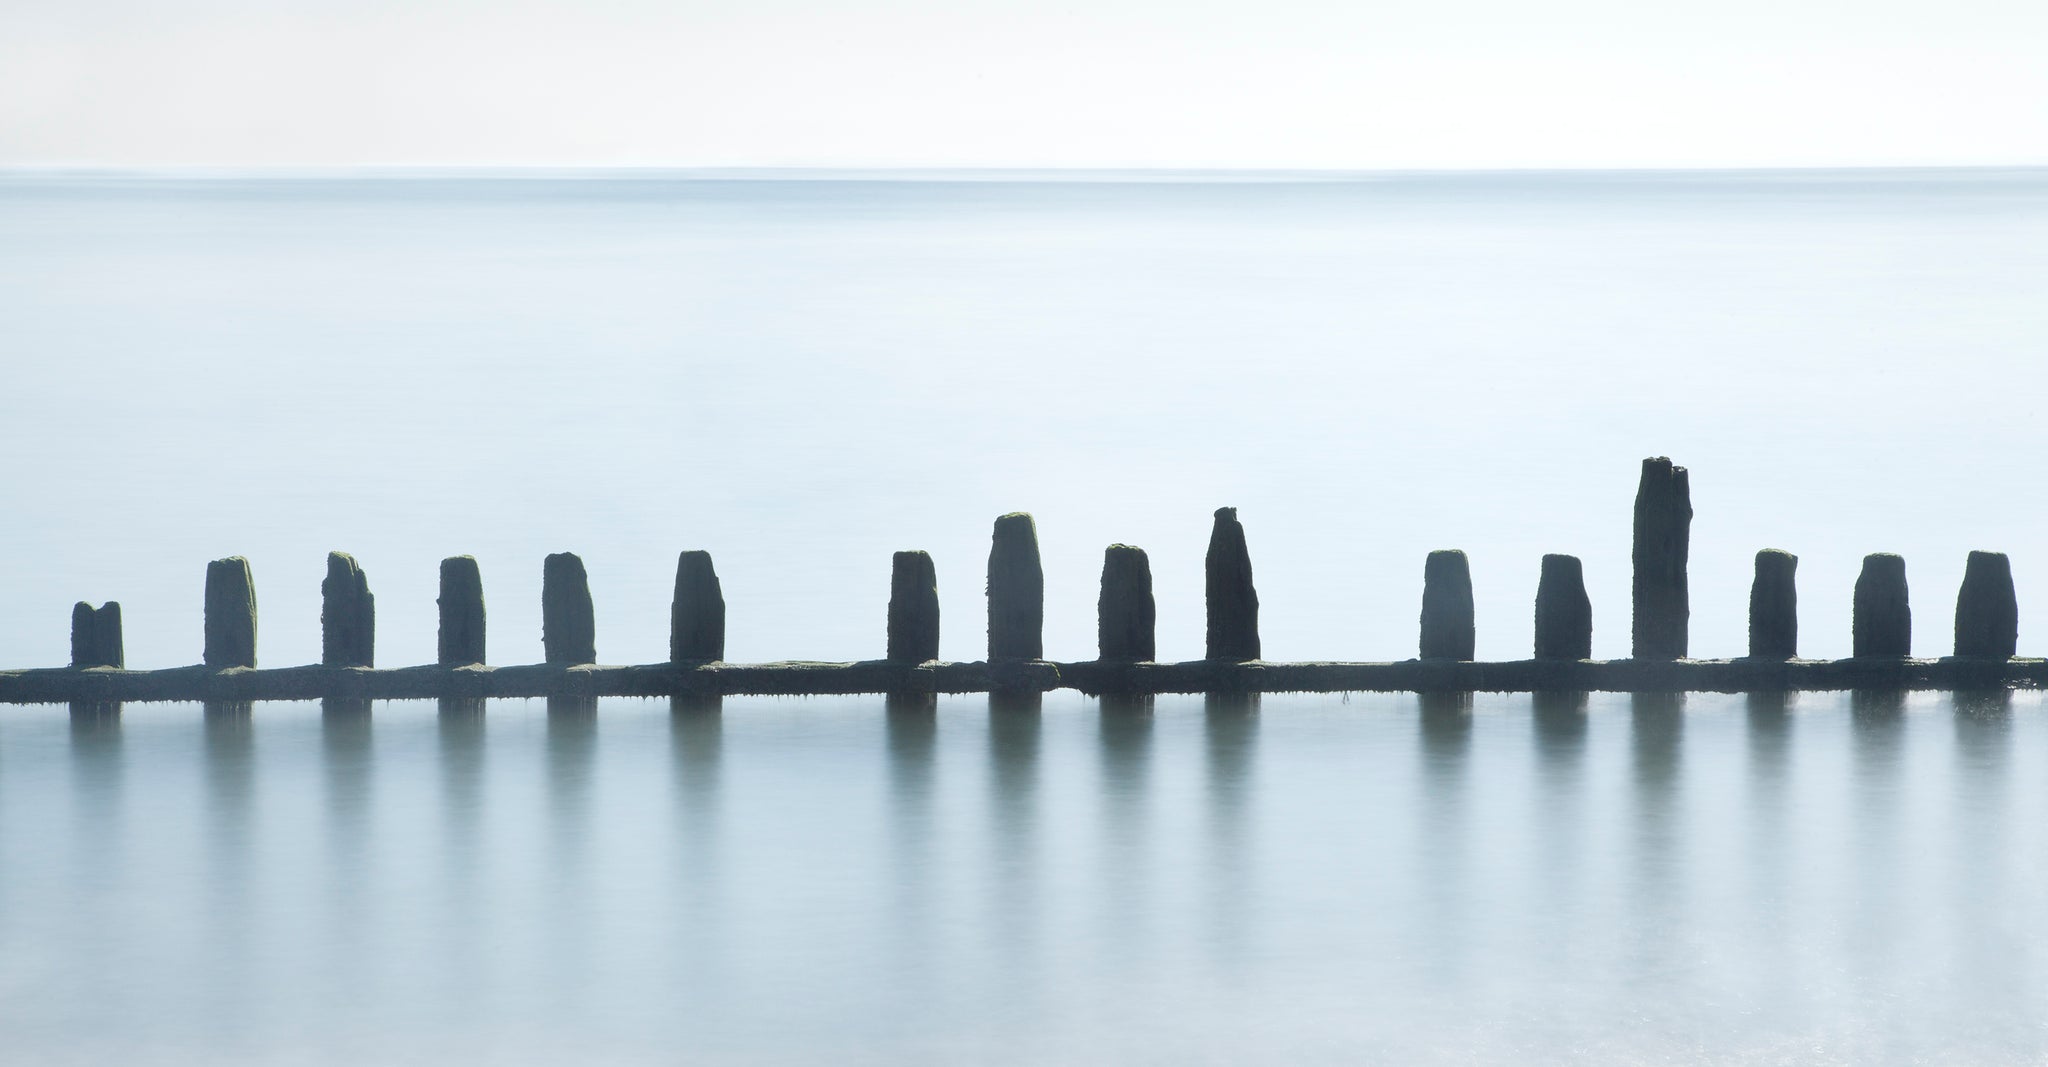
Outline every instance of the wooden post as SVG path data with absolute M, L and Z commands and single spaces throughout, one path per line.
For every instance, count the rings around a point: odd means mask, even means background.
M 1034 521 L 1028 513 L 1006 514 L 995 520 L 986 589 L 988 601 L 988 660 L 1034 660 L 1043 658 L 1042 634 L 1044 583 Z
M 74 605 L 72 616 L 71 663 L 72 668 L 108 667 L 124 668 L 125 662 L 120 605 L 110 600 L 96 610 L 84 601 Z
M 1689 482 L 1686 468 L 1674 466 L 1667 457 L 1644 459 L 1634 513 L 1632 604 L 1632 656 L 1639 659 L 1680 659 L 1687 655 L 1689 610 L 1686 570 L 1689 550 L 1689 525 L 1693 514 L 1689 499 Z
M 1430 552 L 1426 560 L 1420 624 L 1420 657 L 1426 659 L 1472 660 L 1474 654 L 1475 636 L 1473 593 L 1467 556 L 1461 550 L 1438 550 Z
M 1955 620 L 1955 656 L 2011 659 L 2016 653 L 2017 631 L 2017 606 L 2009 559 L 2004 553 L 1971 550 L 1967 558 L 1966 570 L 1958 596 Z
M 939 658 L 939 607 L 933 562 L 925 551 L 898 551 L 893 556 L 890 600 L 888 605 L 886 658 L 890 661 L 920 663 Z
M 203 664 L 208 667 L 218 669 L 237 667 L 252 668 L 256 666 L 257 609 L 251 569 L 246 558 L 236 556 L 213 561 L 208 565 L 205 592 Z
M 1866 556 L 1854 589 L 1852 629 L 1852 653 L 1858 657 L 1905 657 L 1910 655 L 1911 617 L 1903 558 L 1895 554 L 1877 553 Z
M 1783 550 L 1765 549 L 1756 553 L 1749 607 L 1749 654 L 1752 658 L 1782 660 L 1796 657 L 1797 635 L 1796 556 Z
M 1129 545 L 1112 544 L 1105 551 L 1098 606 L 1098 646 L 1100 660 L 1146 662 L 1156 659 L 1156 608 L 1148 557 L 1144 550 Z
M 1259 607 L 1244 531 L 1234 507 L 1217 508 L 1205 561 L 1205 594 L 1207 614 L 1206 658 L 1214 660 L 1246 661 L 1262 658 L 1257 616 Z
M 679 554 L 671 612 L 671 662 L 680 664 L 723 661 L 725 650 L 726 607 L 719 580 L 708 551 L 690 550 Z
M 1534 657 L 1540 659 L 1578 660 L 1591 658 L 1591 615 L 1590 600 L 1584 585 L 1582 563 L 1576 556 L 1546 553 L 1542 558 L 1535 608 Z
M 374 599 L 367 586 L 366 575 L 349 554 L 330 551 L 327 562 L 327 573 L 322 583 L 322 666 L 373 668 L 374 628 Z
M 550 664 L 587 664 L 596 662 L 594 646 L 594 613 L 585 567 L 577 555 L 565 552 L 548 555 L 544 561 L 543 588 L 543 637 L 545 661 Z
M 485 608 L 478 564 L 473 556 L 446 557 L 440 565 L 438 652 L 437 662 L 443 666 L 463 666 L 485 663 Z

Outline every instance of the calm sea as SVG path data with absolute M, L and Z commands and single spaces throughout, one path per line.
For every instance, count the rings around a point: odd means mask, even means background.
M 879 656 L 892 550 L 923 547 L 936 558 L 948 659 L 979 658 L 988 527 L 1000 512 L 1033 511 L 1046 560 L 1048 655 L 1090 658 L 1102 547 L 1126 541 L 1152 553 L 1163 659 L 1201 654 L 1201 556 L 1215 506 L 1241 509 L 1273 659 L 1412 657 L 1426 551 L 1462 547 L 1473 561 L 1481 658 L 1526 657 L 1539 555 L 1584 557 L 1599 657 L 1626 655 L 1629 512 L 1640 458 L 1666 453 L 1693 470 L 1693 652 L 1740 654 L 1752 553 L 1767 545 L 1799 553 L 1804 654 L 1846 655 L 1850 587 L 1864 552 L 1906 555 L 1919 655 L 1942 655 L 1966 551 L 2009 551 L 2019 588 L 2021 654 L 2047 654 L 2048 171 L 1885 171 L 1723 174 L 889 176 L 499 175 L 268 178 L 10 173 L 0 187 L 0 668 L 63 664 L 72 601 L 121 601 L 131 667 L 195 663 L 205 561 L 244 554 L 258 581 L 263 666 L 316 661 L 325 552 L 353 552 L 377 593 L 380 666 L 433 658 L 437 560 L 474 553 L 485 575 L 493 663 L 538 660 L 541 557 L 571 549 L 589 565 L 603 662 L 661 661 L 676 552 L 709 548 L 725 583 L 731 660 Z M 1530 1062 L 2040 1062 L 2048 1057 L 2048 726 L 2037 694 L 1434 700 L 1395 695 L 1116 705 L 1056 692 L 1035 709 L 950 697 L 929 712 L 867 699 L 728 699 L 720 710 L 611 699 L 595 707 L 261 704 L 247 717 L 135 704 L 118 720 L 0 707 L 0 1062 Z

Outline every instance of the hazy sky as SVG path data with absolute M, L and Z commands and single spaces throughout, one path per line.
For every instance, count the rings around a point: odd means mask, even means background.
M 0 0 L 0 164 L 185 165 L 837 165 L 1381 167 L 2048 163 L 2048 0 L 1368 0 L 1036 0 L 757 0 L 745 3 L 672 0 Z

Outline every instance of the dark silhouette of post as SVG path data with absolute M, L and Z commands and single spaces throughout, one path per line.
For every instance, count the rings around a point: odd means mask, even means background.
M 1965 573 L 1958 596 L 1955 620 L 1955 656 L 2009 659 L 2016 654 L 2018 614 L 2009 558 L 2003 552 L 1971 551 L 1967 558 Z
M 326 575 L 322 583 L 322 666 L 373 668 L 374 628 L 374 599 L 367 586 L 366 575 L 349 554 L 338 552 L 329 552 Z
M 550 664 L 583 664 L 596 662 L 594 643 L 594 613 L 585 567 L 577 555 L 565 552 L 548 555 L 544 561 L 543 588 L 543 636 L 545 661 Z
M 479 567 L 473 556 L 446 557 L 440 565 L 438 652 L 438 663 L 443 666 L 461 666 L 485 663 L 485 610 Z
M 1798 625 L 1795 575 L 1798 558 L 1791 553 L 1776 549 L 1764 549 L 1755 554 L 1754 575 L 1749 604 L 1749 656 L 1758 659 L 1786 660 L 1796 656 Z
M 1420 657 L 1426 659 L 1472 660 L 1474 654 L 1475 636 L 1473 593 L 1467 557 L 1462 550 L 1435 550 L 1426 557 L 1420 626 Z
M 256 660 L 257 608 L 250 565 L 245 558 L 237 556 L 213 561 L 207 567 L 205 594 L 203 664 L 209 668 L 255 667 Z
M 721 586 L 708 551 L 690 550 L 679 554 L 671 612 L 671 663 L 717 662 L 724 659 L 726 610 Z
M 1257 616 L 1259 607 L 1244 531 L 1234 507 L 1217 508 L 1205 560 L 1207 624 L 1206 655 L 1208 659 L 1242 661 L 1262 658 Z
M 1547 554 L 1542 557 L 1535 607 L 1534 657 L 1540 659 L 1578 660 L 1591 658 L 1591 615 L 1590 600 L 1584 585 L 1582 563 L 1575 555 Z
M 1148 557 L 1144 550 L 1130 545 L 1112 544 L 1105 551 L 1098 605 L 1098 647 L 1100 660 L 1148 662 L 1156 658 L 1156 608 Z
M 987 572 L 988 626 L 988 656 L 990 660 L 1035 660 L 1043 657 L 1042 635 L 1044 582 L 1033 517 L 1022 512 L 1003 515 L 995 520 Z
M 1689 526 L 1692 516 L 1687 469 L 1673 465 L 1666 456 L 1644 459 L 1634 510 L 1632 605 L 1632 657 L 1640 659 L 1678 659 L 1687 656 L 1689 607 L 1686 569 L 1689 551 Z
M 1910 655 L 1911 617 L 1903 557 L 1894 554 L 1878 553 L 1866 556 L 1854 587 L 1852 629 L 1852 654 L 1857 657 L 1905 657 Z
M 97 609 L 85 602 L 77 602 L 72 612 L 71 666 L 75 668 L 104 667 L 123 668 L 125 664 L 120 605 L 110 600 Z
M 939 658 L 939 605 L 933 561 L 926 551 L 896 551 L 892 563 L 891 589 L 887 622 L 887 660 L 900 662 L 919 663 Z

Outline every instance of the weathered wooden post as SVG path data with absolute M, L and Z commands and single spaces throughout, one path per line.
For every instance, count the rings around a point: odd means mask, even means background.
M 122 668 L 125 663 L 120 604 L 109 600 L 96 610 L 82 600 L 74 606 L 72 617 L 71 666 L 75 668 L 105 667 Z
M 1866 556 L 1854 587 L 1852 627 L 1852 654 L 1857 657 L 1905 657 L 1910 655 L 1911 617 L 1903 558 L 1897 554 L 1877 553 Z
M 1578 660 L 1591 658 L 1591 615 L 1590 600 L 1584 585 L 1582 562 L 1574 555 L 1546 554 L 1542 558 L 1535 608 L 1534 657 L 1540 659 Z
M 1689 616 L 1687 572 L 1691 510 L 1687 469 L 1673 465 L 1665 456 L 1644 459 L 1634 511 L 1632 602 L 1632 656 L 1639 659 L 1678 659 L 1687 655 Z
M 939 606 L 933 561 L 926 551 L 899 551 L 893 555 L 890 598 L 888 607 L 886 659 L 897 662 L 920 663 L 939 658 Z
M 1435 550 L 1426 557 L 1420 626 L 1420 657 L 1426 659 L 1472 660 L 1474 654 L 1475 636 L 1473 593 L 1467 556 L 1460 550 Z
M 1971 550 L 1967 558 L 1965 573 L 1958 596 L 1955 620 L 1955 656 L 2009 659 L 2016 655 L 2017 632 L 2017 606 L 2009 559 L 2004 553 Z
M 322 665 L 332 667 L 372 667 L 374 642 L 374 599 L 367 586 L 366 575 L 350 555 L 338 551 L 328 554 L 326 575 L 322 583 Z
M 576 554 L 564 552 L 547 555 L 544 561 L 543 588 L 543 637 L 545 661 L 550 664 L 587 664 L 596 662 L 594 646 L 594 612 L 584 564 Z
M 988 660 L 1034 660 L 1043 658 L 1042 634 L 1044 583 L 1034 521 L 1028 513 L 1006 513 L 995 521 L 986 587 L 988 603 Z
M 726 609 L 721 586 L 708 551 L 690 550 L 679 554 L 671 612 L 671 663 L 720 662 L 724 658 Z
M 250 565 L 244 557 L 234 556 L 210 562 L 207 569 L 205 593 L 203 664 L 216 669 L 236 667 L 253 668 L 256 664 L 257 609 Z
M 1206 655 L 1208 659 L 1242 661 L 1262 658 L 1258 621 L 1259 606 L 1244 531 L 1234 507 L 1217 508 L 1205 560 L 1207 624 Z
M 1130 545 L 1112 544 L 1105 551 L 1098 604 L 1098 654 L 1100 660 L 1147 662 L 1156 659 L 1156 608 L 1148 557 L 1144 550 Z
M 485 609 L 478 563 L 473 556 L 446 557 L 440 564 L 438 651 L 438 663 L 443 666 L 463 666 L 485 663 Z
M 1783 660 L 1796 657 L 1797 635 L 1796 556 L 1783 550 L 1763 549 L 1755 555 L 1753 580 L 1749 604 L 1749 656 L 1753 658 Z

